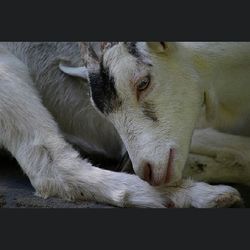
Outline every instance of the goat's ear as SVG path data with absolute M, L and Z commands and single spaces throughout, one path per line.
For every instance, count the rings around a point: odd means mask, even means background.
M 94 65 L 98 65 L 100 61 L 101 53 L 98 43 L 92 42 L 79 42 L 80 51 L 80 55 L 83 62 L 86 67 L 90 67 L 89 66 L 93 67 Z
M 148 45 L 150 49 L 157 53 L 170 53 L 171 51 L 174 46 L 172 42 L 147 42 Z
M 110 48 L 112 46 L 112 42 L 81 42 L 79 43 L 80 49 L 81 57 L 83 61 L 86 66 L 94 66 L 99 64 L 104 53 L 106 49 Z
M 59 66 L 60 70 L 66 74 L 71 76 L 78 77 L 79 77 L 87 81 L 89 80 L 89 73 L 87 68 L 85 67 L 72 67 L 64 65 L 62 64 L 64 63 L 60 63 Z

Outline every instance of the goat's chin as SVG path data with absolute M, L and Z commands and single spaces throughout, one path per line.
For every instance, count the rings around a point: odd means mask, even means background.
M 179 186 L 182 181 L 182 176 L 175 176 L 171 178 L 168 183 L 164 184 L 164 186 Z

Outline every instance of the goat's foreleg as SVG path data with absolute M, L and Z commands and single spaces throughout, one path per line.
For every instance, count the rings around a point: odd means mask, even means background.
M 184 176 L 190 176 L 196 180 L 214 183 L 231 183 L 250 184 L 250 138 L 222 133 L 211 129 L 200 129 L 195 131 L 192 139 L 191 150 L 184 172 Z

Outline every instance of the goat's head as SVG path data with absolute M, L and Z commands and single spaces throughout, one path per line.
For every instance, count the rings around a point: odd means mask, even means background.
M 112 122 L 119 133 L 126 147 L 132 162 L 135 173 L 153 185 L 159 185 L 165 183 L 172 184 L 180 179 L 187 157 L 192 134 L 203 100 L 202 95 L 198 87 L 196 73 L 186 61 L 185 56 L 173 43 L 157 42 L 128 42 L 120 42 L 118 43 L 94 43 L 82 46 L 84 60 L 88 62 L 87 68 L 92 102 L 96 109 Z

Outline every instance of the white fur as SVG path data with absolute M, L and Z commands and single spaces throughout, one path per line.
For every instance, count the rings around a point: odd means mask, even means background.
M 118 157 L 124 153 L 124 147 L 119 136 L 110 122 L 98 114 L 91 104 L 86 83 L 66 78 L 58 71 L 52 74 L 34 74 L 42 69 L 46 72 L 48 65 L 43 61 L 39 62 L 39 54 L 30 58 L 25 56 L 32 51 L 29 46 L 37 46 L 36 42 L 31 45 L 21 43 L 17 45 L 5 44 L 0 45 L 0 144 L 11 152 L 29 178 L 38 195 L 43 197 L 56 196 L 71 200 L 82 200 L 86 199 L 109 203 L 117 206 L 156 207 L 163 207 L 168 204 L 170 200 L 174 202 L 176 207 L 205 207 L 228 206 L 240 200 L 239 192 L 227 186 L 211 186 L 204 183 L 187 180 L 180 181 L 179 185 L 154 187 L 142 180 L 138 176 L 104 170 L 93 166 L 86 160 L 82 159 L 79 155 L 65 139 L 87 150 L 101 152 L 107 155 L 114 155 Z M 121 56 L 114 57 L 118 66 L 111 69 L 121 76 L 117 89 L 120 94 L 128 95 L 127 104 L 124 108 L 123 113 L 111 114 L 110 119 L 118 130 L 129 152 L 136 169 L 141 157 L 147 156 L 149 160 L 153 159 L 156 166 L 156 171 L 160 176 L 164 172 L 169 148 L 174 147 L 179 151 L 175 161 L 175 180 L 179 179 L 187 157 L 190 139 L 202 101 L 202 91 L 197 85 L 200 81 L 200 75 L 190 61 L 192 57 L 189 46 L 182 48 L 173 59 L 172 63 L 165 64 L 166 58 L 151 57 L 152 61 L 155 66 L 154 76 L 156 86 L 149 97 L 155 102 L 160 119 L 160 127 L 154 127 L 139 114 L 125 86 L 129 76 L 128 61 L 134 66 L 133 57 L 123 64 Z M 147 48 L 146 44 L 141 44 L 146 54 Z M 55 82 L 50 79 L 61 79 Z
M 165 49 L 158 43 L 138 43 L 137 47 L 151 62 L 153 67 L 145 70 L 137 61 L 135 57 L 129 54 L 122 43 L 118 45 L 105 54 L 106 63 L 115 77 L 118 91 L 124 102 L 121 110 L 111 114 L 110 119 L 116 127 L 124 142 L 131 158 L 135 172 L 143 178 L 142 162 L 149 161 L 153 167 L 154 178 L 162 178 L 166 175 L 169 149 L 175 147 L 176 153 L 173 165 L 174 169 L 170 184 L 180 179 L 189 154 L 192 135 L 195 128 L 213 128 L 225 133 L 213 132 L 205 133 L 204 130 L 200 131 L 201 139 L 197 143 L 198 135 L 193 138 L 191 150 L 192 154 L 207 156 L 211 156 L 209 152 L 213 150 L 213 156 L 217 154 L 230 159 L 226 162 L 221 160 L 221 165 L 225 165 L 220 177 L 216 178 L 216 172 L 214 167 L 213 177 L 208 177 L 209 166 L 199 179 L 196 173 L 192 173 L 190 166 L 186 164 L 185 176 L 195 175 L 198 180 L 202 180 L 205 174 L 208 180 L 248 183 L 250 178 L 244 177 L 249 167 L 249 145 L 250 141 L 248 137 L 242 137 L 250 135 L 250 101 L 249 97 L 250 89 L 250 43 L 199 43 L 182 42 L 178 43 L 167 43 Z M 153 77 L 150 89 L 143 100 L 137 101 L 128 83 L 132 81 L 135 75 L 144 75 L 148 70 Z M 141 106 L 144 101 L 148 101 L 154 104 L 159 121 L 155 123 L 147 119 L 141 111 Z M 228 168 L 228 165 L 232 157 L 238 159 L 237 163 L 243 167 L 245 171 Z M 228 134 L 236 134 L 242 136 L 232 136 Z M 195 161 L 192 156 L 191 166 Z M 237 176 L 233 175 L 237 171 Z M 228 174 L 232 178 L 227 178 Z

